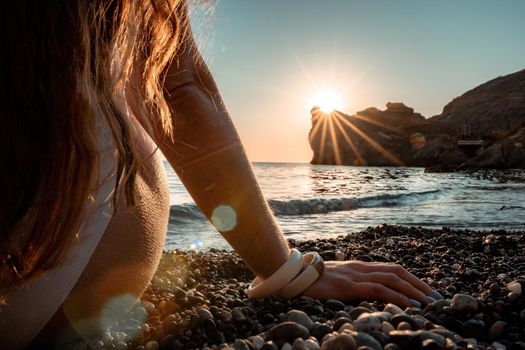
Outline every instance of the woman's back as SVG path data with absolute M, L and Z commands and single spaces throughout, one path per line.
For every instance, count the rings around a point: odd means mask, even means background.
M 134 189 L 136 204 L 129 208 L 123 201 L 119 201 L 117 212 L 112 218 L 97 248 L 76 285 L 64 303 L 62 310 L 70 324 L 75 328 L 75 332 L 85 337 L 105 330 L 110 322 L 118 320 L 132 305 L 147 287 L 158 265 L 163 249 L 169 212 L 169 193 L 165 174 L 159 151 L 155 151 L 155 146 L 136 121 L 137 132 L 133 137 L 143 145 L 141 155 L 147 158 L 139 169 Z M 54 334 L 60 327 L 52 323 L 50 329 L 44 331 L 43 336 L 48 330 Z
M 88 336 L 104 330 L 110 319 L 115 320 L 121 313 L 108 316 L 108 307 L 114 308 L 116 302 L 124 313 L 131 301 L 135 301 L 149 283 L 160 258 L 165 237 L 169 205 L 169 193 L 160 154 L 135 117 L 129 115 L 133 138 L 144 161 L 139 170 L 134 189 L 136 205 L 128 208 L 124 200 L 119 200 L 117 210 L 114 216 L 111 195 L 114 189 L 116 162 L 109 127 L 101 125 L 98 129 L 98 142 L 101 162 L 100 179 L 104 179 L 95 197 L 97 202 L 94 212 L 85 216 L 78 244 L 73 247 L 64 264 L 45 276 L 31 281 L 27 286 L 9 290 L 6 296 L 7 304 L 1 307 L 0 320 L 3 324 L 1 328 L 0 339 L 11 348 L 23 347 L 37 335 L 41 328 L 48 324 L 33 344 L 46 345 L 47 341 L 74 337 L 78 334 Z M 120 198 L 125 198 L 121 192 Z

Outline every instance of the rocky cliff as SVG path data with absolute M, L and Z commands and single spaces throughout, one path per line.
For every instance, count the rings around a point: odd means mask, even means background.
M 430 119 L 431 122 L 449 124 L 456 128 L 465 125 L 469 126 L 471 135 L 480 137 L 494 134 L 500 132 L 508 132 L 520 126 L 525 125 L 525 69 L 518 72 L 497 78 L 489 81 L 471 90 L 456 98 L 445 106 L 441 114 Z
M 317 107 L 312 108 L 312 128 L 309 135 L 310 144 L 314 154 L 311 163 L 316 164 L 362 165 L 383 166 L 422 166 L 436 168 L 466 168 L 479 167 L 502 168 L 525 168 L 525 70 L 516 73 L 494 79 L 475 88 L 456 98 L 444 107 L 442 114 L 426 119 L 402 103 L 387 103 L 386 109 L 380 110 L 374 107 L 368 108 L 353 115 L 347 115 L 341 112 L 324 113 Z

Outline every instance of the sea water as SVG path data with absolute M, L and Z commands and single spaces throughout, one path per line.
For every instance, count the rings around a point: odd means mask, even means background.
M 329 166 L 294 163 L 253 163 L 253 168 L 263 192 L 271 207 L 286 237 L 297 239 L 311 239 L 343 235 L 381 224 L 392 224 L 438 228 L 444 227 L 479 230 L 503 229 L 508 230 L 525 230 L 525 171 L 519 170 L 446 173 L 425 173 L 423 168 Z M 188 249 L 229 248 L 228 244 L 201 213 L 170 166 L 165 162 L 170 189 L 171 208 L 165 249 Z

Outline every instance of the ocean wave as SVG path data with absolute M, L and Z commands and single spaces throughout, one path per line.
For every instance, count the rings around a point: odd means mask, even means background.
M 422 201 L 436 199 L 443 195 L 446 190 L 438 190 L 393 194 L 384 194 L 361 197 L 316 198 L 283 200 L 269 199 L 268 203 L 275 215 L 282 216 L 292 216 L 322 214 L 332 212 L 353 210 L 361 208 L 391 207 L 396 206 L 401 206 L 414 204 Z M 170 211 L 170 223 L 182 223 L 194 220 L 204 220 L 205 217 L 195 204 L 182 204 L 180 205 L 172 205 Z
M 443 191 L 441 190 L 426 191 L 395 194 L 384 194 L 361 197 L 318 198 L 308 199 L 286 200 L 269 200 L 270 206 L 276 215 L 299 215 L 320 214 L 338 211 L 344 211 L 362 208 L 389 207 L 413 204 L 425 200 L 436 199 Z

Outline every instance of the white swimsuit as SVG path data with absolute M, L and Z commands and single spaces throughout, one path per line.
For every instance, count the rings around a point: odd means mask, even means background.
M 113 215 L 112 195 L 115 187 L 117 162 L 116 153 L 110 129 L 102 118 L 97 118 L 97 144 L 100 160 L 100 169 L 98 178 L 100 186 L 95 196 L 95 201 L 88 203 L 78 236 L 78 244 L 74 245 L 63 264 L 47 273 L 42 277 L 29 281 L 25 285 L 7 290 L 5 306 L 0 304 L 0 343 L 4 349 L 22 349 L 28 346 L 58 310 L 77 282 L 99 243 Z

